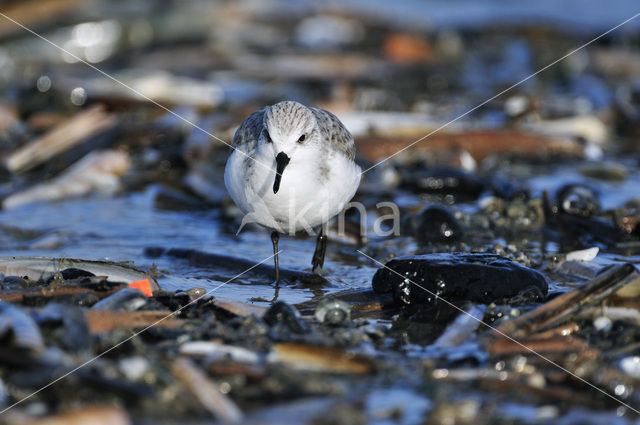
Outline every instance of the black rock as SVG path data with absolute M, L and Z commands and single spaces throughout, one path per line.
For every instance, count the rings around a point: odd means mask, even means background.
M 392 294 L 395 302 L 403 306 L 423 305 L 434 301 L 436 295 L 450 302 L 468 301 L 486 304 L 495 302 L 500 303 L 525 292 L 531 299 L 531 292 L 538 293 L 540 299 L 547 293 L 548 285 L 542 274 L 501 256 L 488 253 L 438 253 L 432 254 L 400 257 L 390 261 L 374 275 L 372 285 L 375 292 Z
M 264 313 L 263 320 L 270 326 L 282 325 L 292 332 L 300 334 L 307 333 L 309 328 L 296 308 L 282 301 L 277 301 Z
M 427 243 L 433 242 L 438 243 L 449 243 L 459 241 L 463 235 L 463 227 L 459 220 L 454 216 L 450 209 L 443 205 L 434 204 L 427 207 L 413 217 L 412 218 L 413 235 L 418 242 Z

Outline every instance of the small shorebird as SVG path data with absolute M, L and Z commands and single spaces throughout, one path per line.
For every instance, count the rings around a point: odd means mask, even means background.
M 355 162 L 355 145 L 352 136 L 336 116 L 325 110 L 306 106 L 294 101 L 286 101 L 255 111 L 244 120 L 234 135 L 232 146 L 235 148 L 227 160 L 225 171 L 225 184 L 231 197 L 245 215 L 241 227 L 248 222 L 255 222 L 272 230 L 271 237 L 273 248 L 277 283 L 279 279 L 278 243 L 280 233 L 292 235 L 297 231 L 306 230 L 310 235 L 316 227 L 320 227 L 312 260 L 313 271 L 323 266 L 326 248 L 326 236 L 321 228 L 343 209 L 355 194 L 360 181 L 361 169 Z

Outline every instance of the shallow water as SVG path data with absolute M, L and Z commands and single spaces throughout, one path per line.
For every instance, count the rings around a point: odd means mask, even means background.
M 145 248 L 154 247 L 190 249 L 242 258 L 257 262 L 268 258 L 267 263 L 272 265 L 272 247 L 268 232 L 255 229 L 246 229 L 238 236 L 224 232 L 216 211 L 169 211 L 156 208 L 153 201 L 153 189 L 111 199 L 95 197 L 72 200 L 51 204 L 44 203 L 29 205 L 13 210 L 0 212 L 0 256 L 33 256 L 60 257 L 131 262 L 137 267 L 146 270 L 155 265 L 164 274 L 157 280 L 164 290 L 171 290 L 201 287 L 210 290 L 219 286 L 214 293 L 221 298 L 248 302 L 255 298 L 273 299 L 275 290 L 268 275 L 264 285 L 250 284 L 241 277 L 221 286 L 225 282 L 212 277 L 207 269 L 190 265 L 187 261 L 165 257 L 149 258 L 144 255 Z M 368 286 L 375 269 L 371 266 L 346 264 L 338 252 L 343 250 L 358 255 L 355 248 L 329 244 L 325 265 L 326 277 L 333 286 L 321 289 L 328 292 Z M 298 270 L 310 270 L 310 263 L 315 245 L 315 238 L 297 239 L 280 237 L 280 267 Z M 301 302 L 320 294 L 309 289 L 281 285 L 278 298 L 291 303 Z

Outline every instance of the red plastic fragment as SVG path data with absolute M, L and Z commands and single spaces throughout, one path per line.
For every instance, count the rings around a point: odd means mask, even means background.
M 143 280 L 136 281 L 129 283 L 129 287 L 139 289 L 146 297 L 150 297 L 154 294 L 152 292 L 150 283 L 148 279 L 141 279 Z

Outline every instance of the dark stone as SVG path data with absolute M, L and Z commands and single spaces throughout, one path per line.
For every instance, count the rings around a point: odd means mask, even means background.
M 417 241 L 425 243 L 435 242 L 436 243 L 449 243 L 459 241 L 463 235 L 463 226 L 453 214 L 450 209 L 443 205 L 434 204 L 427 207 L 413 217 L 413 235 Z
M 392 294 L 395 302 L 403 306 L 423 305 L 434 301 L 436 295 L 451 302 L 469 301 L 486 304 L 495 302 L 500 303 L 518 295 L 536 293 L 543 295 L 547 294 L 548 286 L 543 274 L 501 256 L 488 253 L 438 253 L 434 254 L 401 257 L 391 260 L 374 275 L 372 285 L 375 292 Z
M 273 326 L 280 324 L 283 325 L 292 332 L 300 334 L 307 333 L 309 329 L 296 308 L 282 301 L 277 301 L 263 314 L 263 319 L 268 325 Z

